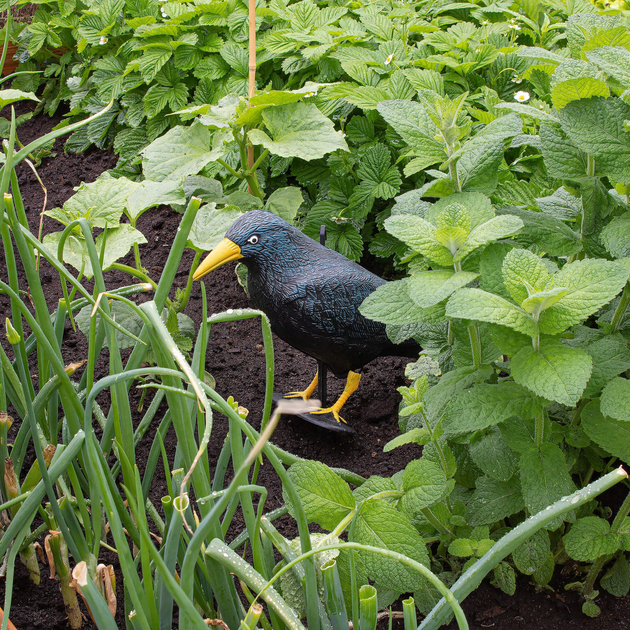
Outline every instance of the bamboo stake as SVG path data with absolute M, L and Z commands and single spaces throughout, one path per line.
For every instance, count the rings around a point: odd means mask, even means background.
M 256 23 L 255 0 L 249 0 L 249 63 L 248 67 L 249 71 L 249 83 L 248 98 L 251 99 L 255 93 L 256 56 Z M 248 168 L 252 170 L 254 163 L 254 147 L 250 144 L 247 148 L 247 154 Z M 251 188 L 248 189 L 251 195 Z

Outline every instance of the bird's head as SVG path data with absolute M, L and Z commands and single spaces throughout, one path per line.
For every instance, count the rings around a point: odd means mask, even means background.
M 288 222 L 269 211 L 256 210 L 245 213 L 237 219 L 226 233 L 225 237 L 210 253 L 199 266 L 192 279 L 197 280 L 226 263 L 232 261 L 242 259 L 244 263 L 252 263 L 260 265 L 277 260 L 286 259 L 293 246 L 296 235 L 302 234 Z

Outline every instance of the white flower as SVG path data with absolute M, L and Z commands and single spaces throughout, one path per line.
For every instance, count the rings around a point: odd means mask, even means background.
M 490 21 L 486 19 L 484 20 L 482 20 L 481 24 L 484 26 L 486 26 L 490 24 Z
M 164 8 L 161 8 L 161 12 L 162 18 L 168 18 L 168 14 L 165 12 Z
M 346 136 L 346 135 L 342 130 L 338 130 L 337 133 L 341 138 L 345 138 Z
M 527 102 L 530 98 L 530 94 L 527 92 L 523 91 L 519 91 L 515 93 L 514 98 L 517 101 L 523 103 Z
M 384 65 L 389 65 L 392 61 L 394 57 L 394 53 L 392 53 L 392 54 L 388 56 L 384 63 Z
M 101 36 L 99 42 L 100 45 L 104 45 L 108 43 L 108 38 L 105 36 Z
M 476 48 L 475 50 L 475 54 L 476 52 L 477 54 L 481 52 L 481 48 Z
M 513 83 L 518 84 L 522 83 L 522 79 L 517 76 L 519 75 L 513 75 L 512 79 L 511 80 Z
M 308 98 L 316 96 L 316 93 L 314 92 L 309 92 L 304 95 L 304 98 Z
M 519 25 L 515 24 L 509 24 L 507 28 L 515 30 L 520 32 L 521 28 Z

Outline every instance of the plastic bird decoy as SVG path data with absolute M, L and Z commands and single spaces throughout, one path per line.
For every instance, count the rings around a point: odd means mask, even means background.
M 282 218 L 267 211 L 256 210 L 243 214 L 230 228 L 223 239 L 199 266 L 194 275 L 195 281 L 229 261 L 242 260 L 248 270 L 248 289 L 253 306 L 267 314 L 274 333 L 293 347 L 322 362 L 338 377 L 347 377 L 345 388 L 338 400 L 330 407 L 314 410 L 313 414 L 332 413 L 337 422 L 343 421 L 340 414 L 342 407 L 358 386 L 361 377 L 355 371 L 376 358 L 383 356 L 417 357 L 421 346 L 412 341 L 397 345 L 392 343 L 386 334 L 385 325 L 365 318 L 357 310 L 364 299 L 385 281 L 344 256 L 314 241 Z M 317 387 L 317 374 L 305 391 L 293 392 L 286 396 L 309 399 Z

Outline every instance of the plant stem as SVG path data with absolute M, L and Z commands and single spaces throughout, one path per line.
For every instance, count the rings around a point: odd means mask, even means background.
M 449 175 L 453 181 L 455 185 L 457 192 L 461 192 L 461 184 L 459 180 L 457 166 L 457 161 L 452 161 L 449 165 Z
M 582 596 L 586 599 L 588 599 L 593 590 L 594 585 L 597 578 L 610 556 L 608 555 L 601 556 L 592 564 L 581 592 Z M 611 525 L 610 530 L 611 535 L 616 534 L 619 530 L 630 509 L 630 493 L 628 493 L 617 514 Z
M 591 177 L 595 177 L 595 161 L 593 157 L 589 154 L 588 156 L 587 154 L 587 175 Z
M 191 266 L 187 283 L 184 294 L 181 300 L 177 305 L 177 311 L 182 312 L 186 306 L 190 298 L 193 281 L 193 275 L 196 270 L 200 259 L 203 252 L 197 251 L 195 257 Z
M 256 161 L 249 169 L 250 173 L 254 175 L 257 169 L 267 156 L 269 154 L 269 150 L 265 149 Z
M 468 327 L 469 336 L 471 344 L 473 366 L 475 370 L 480 369 L 482 362 L 482 353 L 481 344 L 478 325 L 474 324 Z
M 234 169 L 228 164 L 223 160 L 219 157 L 216 161 L 222 166 L 232 175 L 240 179 L 244 179 L 246 177 L 241 173 L 239 172 Z
M 612 333 L 616 333 L 619 329 L 624 315 L 627 307 L 630 302 L 630 283 L 627 283 L 622 294 L 618 305 L 611 321 Z
M 542 446 L 544 435 L 545 410 L 543 409 L 540 414 L 536 417 L 535 422 L 535 443 L 538 449 Z

